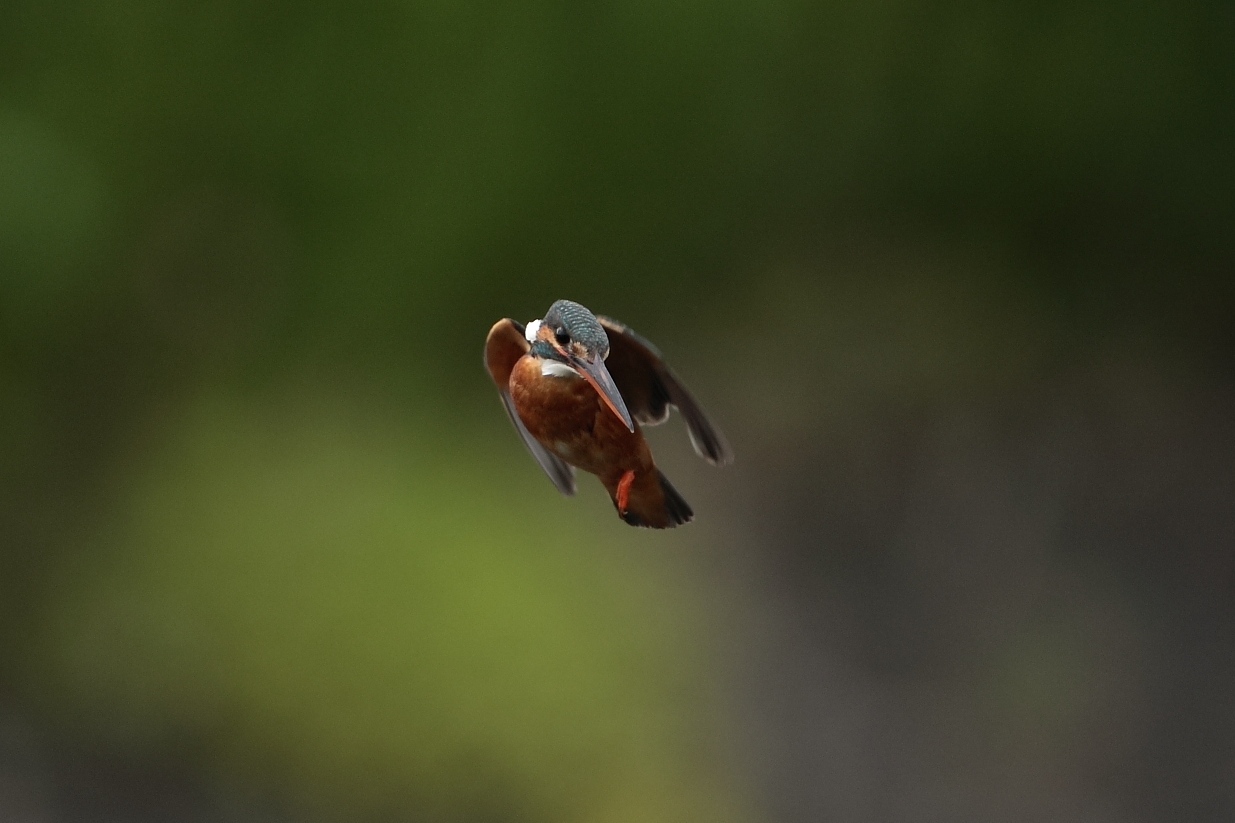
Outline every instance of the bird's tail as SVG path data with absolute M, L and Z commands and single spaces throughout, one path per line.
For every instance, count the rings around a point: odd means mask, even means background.
M 630 525 L 658 529 L 671 528 L 690 521 L 694 516 L 690 506 L 658 469 L 640 473 L 626 473 L 634 475 L 628 480 L 626 474 L 612 485 L 606 484 L 620 517 Z

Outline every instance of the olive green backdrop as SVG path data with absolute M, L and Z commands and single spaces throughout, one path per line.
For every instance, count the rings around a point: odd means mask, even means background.
M 5 3 L 0 9 L 0 816 L 42 820 L 814 821 L 1227 819 L 1235 808 L 1231 777 L 1235 562 L 1235 387 L 1228 357 L 1235 304 L 1235 14 L 1218 2 L 886 3 Z M 559 498 L 518 442 L 479 363 L 484 334 L 498 317 L 537 318 L 560 296 L 622 319 L 658 344 L 734 441 L 736 466 L 714 471 L 693 458 L 678 420 L 651 436 L 664 470 L 696 508 L 697 522 L 667 534 L 626 528 L 589 477 L 575 500 Z

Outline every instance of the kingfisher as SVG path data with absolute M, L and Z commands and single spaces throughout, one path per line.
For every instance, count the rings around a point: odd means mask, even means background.
M 720 430 L 711 422 L 655 346 L 623 324 L 595 314 L 576 302 L 558 299 L 542 318 L 523 325 L 509 318 L 497 321 L 487 335 L 484 362 L 511 420 L 530 452 L 560 492 L 572 496 L 576 490 L 574 468 L 597 475 L 609 494 L 620 518 L 630 525 L 659 529 L 676 527 L 693 519 L 693 510 L 655 464 L 640 427 L 664 423 L 672 406 L 683 415 L 695 452 L 714 466 L 732 462 L 732 451 Z

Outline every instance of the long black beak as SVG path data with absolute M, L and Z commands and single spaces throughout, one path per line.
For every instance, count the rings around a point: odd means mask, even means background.
M 598 356 L 590 361 L 571 355 L 570 358 L 571 364 L 596 390 L 604 402 L 623 422 L 629 431 L 634 432 L 633 422 L 622 397 L 604 363 L 603 359 Z

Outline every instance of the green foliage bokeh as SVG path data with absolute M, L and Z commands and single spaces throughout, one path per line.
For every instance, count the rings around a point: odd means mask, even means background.
M 622 319 L 661 344 L 715 410 L 757 470 L 774 474 L 788 442 L 803 452 L 879 403 L 891 408 L 990 390 L 1115 329 L 1162 336 L 1207 357 L 1229 340 L 1235 205 L 1235 20 L 1222 3 L 739 2 L 667 3 L 64 3 L 13 1 L 0 6 L 0 696 L 78 744 L 139 762 L 185 761 L 213 780 L 348 814 L 408 809 L 449 819 L 719 820 L 746 807 L 729 771 L 705 653 L 713 616 L 673 564 L 709 541 L 704 524 L 667 536 L 625 530 L 585 478 L 580 500 L 558 500 L 512 436 L 479 362 L 484 332 L 497 317 L 532 318 L 563 296 Z

